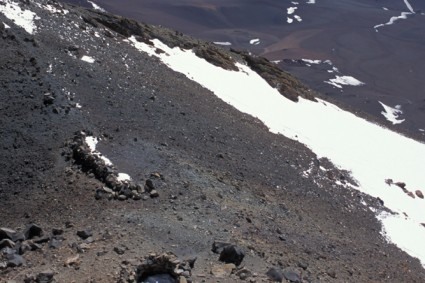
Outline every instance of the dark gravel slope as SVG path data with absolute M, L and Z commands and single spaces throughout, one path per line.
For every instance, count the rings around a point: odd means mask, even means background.
M 0 279 L 22 281 L 49 268 L 56 282 L 135 282 L 132 273 L 137 265 L 151 253 L 171 252 L 183 259 L 198 257 L 188 277 L 193 282 L 232 282 L 243 281 L 260 282 L 269 280 L 266 273 L 272 267 L 283 270 L 283 276 L 297 282 L 424 282 L 425 273 L 419 262 L 385 241 L 380 234 L 380 226 L 369 209 L 360 203 L 362 199 L 371 206 L 382 210 L 379 201 L 336 185 L 334 181 L 348 182 L 345 172 L 340 172 L 325 160 L 317 160 L 316 156 L 302 145 L 284 137 L 272 134 L 257 120 L 241 113 L 215 97 L 212 93 L 126 43 L 123 36 L 104 26 L 109 23 L 116 25 L 117 19 L 66 5 L 69 14 L 53 14 L 35 5 L 49 3 L 61 11 L 63 6 L 53 1 L 38 0 L 21 6 L 36 12 L 40 17 L 37 34 L 31 36 L 0 14 L 0 225 L 20 231 L 32 221 L 42 227 L 47 240 L 34 239 L 40 246 L 23 253 L 24 265 L 16 267 L 3 267 L 9 261 L 5 249 L 0 260 Z M 102 139 L 96 148 L 111 160 L 119 172 L 128 173 L 137 184 L 152 184 L 158 194 L 144 192 L 140 200 L 114 198 L 104 192 L 105 183 L 97 179 L 92 172 L 84 172 L 71 153 L 71 142 L 82 130 Z M 246 256 L 238 268 L 221 263 L 217 254 L 210 251 L 214 240 L 223 240 L 239 246 Z M 148 35 L 161 37 L 177 44 L 195 41 L 156 27 L 144 27 Z M 87 239 L 76 233 L 81 230 L 90 230 L 92 235 Z M 85 55 L 95 58 L 93 64 L 80 60 Z M 233 269 L 233 273 L 218 274 L 226 268 Z M 7 23 L 12 28 L 4 29 L 1 22 Z M 303 87 L 291 90 L 302 94 Z M 303 173 L 311 167 L 309 175 Z M 185 282 L 182 275 L 179 282 Z

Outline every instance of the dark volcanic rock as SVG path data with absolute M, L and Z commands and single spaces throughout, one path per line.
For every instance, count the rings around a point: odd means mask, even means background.
M 301 281 L 300 275 L 297 273 L 293 271 L 285 271 L 283 274 L 286 280 L 287 280 L 292 283 L 300 283 Z
M 43 231 L 41 227 L 35 224 L 30 224 L 25 228 L 24 233 L 25 239 L 31 239 L 35 237 L 40 237 L 43 235 Z
M 9 254 L 6 256 L 7 260 L 7 266 L 10 267 L 17 267 L 22 265 L 25 264 L 25 261 L 23 257 L 17 254 Z
M 416 196 L 422 199 L 424 199 L 424 196 L 421 190 L 416 190 L 415 192 Z
M 225 247 L 224 247 L 220 254 L 219 260 L 226 263 L 232 263 L 238 266 L 241 264 L 245 256 L 245 254 L 240 247 L 239 247 L 235 245 L 230 245 Z
M 84 240 L 92 236 L 93 234 L 91 230 L 89 229 L 84 229 L 86 230 L 81 230 L 77 231 L 77 236 L 78 236 L 82 239 Z
M 15 244 L 12 240 L 8 239 L 4 239 L 0 241 L 0 249 L 6 248 L 7 247 L 12 248 L 16 245 Z
M 54 276 L 54 272 L 50 270 L 45 270 L 37 275 L 36 282 L 39 283 L 49 283 L 53 282 Z
M 283 272 L 280 269 L 273 267 L 266 272 L 266 274 L 271 281 L 276 282 L 282 282 L 282 281 L 284 278 Z
M 221 253 L 226 246 L 230 246 L 231 244 L 227 242 L 221 241 L 214 241 L 212 245 L 212 250 L 213 252 L 218 254 Z

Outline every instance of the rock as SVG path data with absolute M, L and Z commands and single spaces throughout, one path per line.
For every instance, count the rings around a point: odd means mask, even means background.
M 308 264 L 304 262 L 298 262 L 298 266 L 303 269 L 306 270 L 308 268 Z
M 123 195 L 119 195 L 118 197 L 118 200 L 122 201 L 127 200 L 127 196 L 122 194 Z
M 283 274 L 286 280 L 290 281 L 288 282 L 297 283 L 301 283 L 301 279 L 299 274 L 293 271 L 285 271 Z
M 26 240 L 31 239 L 35 237 L 40 237 L 43 235 L 43 231 L 41 227 L 35 224 L 29 224 L 25 229 L 23 233 L 25 237 Z
M 233 263 L 237 266 L 239 266 L 243 260 L 245 255 L 241 248 L 235 245 L 225 246 L 224 248 L 220 254 L 219 260 L 226 263 Z
M 125 253 L 125 249 L 121 247 L 114 247 L 113 251 L 114 250 L 118 255 L 123 255 Z
M 179 283 L 187 283 L 187 281 L 186 277 L 182 276 L 180 276 L 179 279 Z
M 0 250 L 6 247 L 13 248 L 15 247 L 15 243 L 12 240 L 8 239 L 4 239 L 0 241 Z
M 407 191 L 407 195 L 414 199 L 415 199 L 415 197 L 414 193 L 409 191 L 408 193 Z
M 49 243 L 49 248 L 56 249 L 60 247 L 61 243 L 61 241 L 60 240 L 56 238 L 52 238 Z
M 136 274 L 137 282 L 157 282 L 155 281 L 148 281 L 156 279 L 158 282 L 162 282 L 166 283 L 170 282 L 177 283 L 177 279 L 181 276 L 184 271 L 184 267 L 181 265 L 182 263 L 174 254 L 170 253 L 166 253 L 161 255 L 152 254 L 145 258 L 145 259 L 141 265 L 137 266 Z
M 394 183 L 394 184 L 403 189 L 405 189 L 406 185 L 404 182 L 398 182 Z
M 8 228 L 0 228 L 0 240 L 7 239 L 12 240 L 14 235 L 16 234 L 16 231 L 13 230 Z
M 17 254 L 13 253 L 14 254 L 9 254 L 6 256 L 7 262 L 7 266 L 10 267 L 17 267 L 23 265 L 25 262 L 24 258 L 21 256 Z
M 48 242 L 51 238 L 50 236 L 47 235 L 40 237 L 38 237 L 33 238 L 32 242 L 33 241 L 35 243 L 39 244 Z
M 44 271 L 39 273 L 37 276 L 36 282 L 39 283 L 49 283 L 53 282 L 54 272 L 50 270 L 46 270 Z
M 278 268 L 273 267 L 269 269 L 266 274 L 271 281 L 276 282 L 282 282 L 282 281 L 284 278 L 282 271 Z
M 211 269 L 211 273 L 214 277 L 221 278 L 228 277 L 236 267 L 235 264 L 229 263 L 230 264 L 220 265 L 214 265 Z
M 150 191 L 155 190 L 155 187 L 152 180 L 151 179 L 147 179 L 149 180 L 146 180 L 145 185 L 145 190 L 148 192 L 152 192 Z
M 336 279 L 337 277 L 336 272 L 333 270 L 328 270 L 327 273 L 330 277 Z
M 213 245 L 212 246 L 212 252 L 217 253 L 217 254 L 221 253 L 226 246 L 230 246 L 231 244 L 227 242 L 221 241 L 216 241 L 218 240 L 214 241 Z
M 52 230 L 52 234 L 55 236 L 60 235 L 62 235 L 64 231 L 61 229 L 53 228 Z
M 252 272 L 249 270 L 245 268 L 243 268 L 239 270 L 235 273 L 241 280 L 246 280 L 251 277 L 253 276 Z
M 43 101 L 44 105 L 47 105 L 45 106 L 53 104 L 55 99 L 53 95 L 50 93 L 45 93 L 43 97 Z
M 197 257 L 192 257 L 194 258 L 190 258 L 185 261 L 189 264 L 190 268 L 192 268 L 193 270 L 196 261 L 197 259 Z
M 152 190 L 150 193 L 150 197 L 153 198 L 159 197 L 159 193 L 155 190 Z
M 416 190 L 415 192 L 416 196 L 422 199 L 424 199 L 424 196 L 421 190 Z
M 80 263 L 79 256 L 78 254 L 65 260 L 64 265 L 65 266 L 78 265 Z
M 84 240 L 92 236 L 93 235 L 90 229 L 84 229 L 86 230 L 81 230 L 77 231 L 77 236 L 81 237 L 80 238 Z

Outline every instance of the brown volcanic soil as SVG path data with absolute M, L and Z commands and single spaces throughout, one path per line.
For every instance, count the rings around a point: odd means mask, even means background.
M 130 46 L 122 37 L 94 20 L 99 15 L 79 8 L 65 7 L 71 11 L 68 15 L 53 15 L 30 4 L 30 8 L 40 16 L 38 33 L 32 37 L 0 14 L 0 20 L 13 28 L 5 30 L 0 23 L 0 135 L 0 226 L 22 231 L 27 223 L 38 223 L 48 236 L 53 228 L 64 230 L 59 247 L 50 249 L 47 242 L 35 251 L 27 251 L 23 256 L 27 262 L 21 267 L 0 269 L 0 280 L 22 282 L 24 278 L 47 269 L 53 270 L 56 282 L 122 282 L 124 269 L 131 270 L 150 253 L 172 252 L 182 259 L 197 257 L 191 278 L 193 282 L 232 282 L 243 281 L 235 274 L 217 278 L 210 272 L 213 266 L 222 264 L 211 250 L 212 243 L 218 238 L 238 245 L 247 253 L 242 265 L 256 275 L 248 279 L 254 282 L 267 281 L 266 272 L 271 266 L 294 272 L 305 282 L 424 282 L 425 272 L 419 262 L 385 241 L 380 234 L 380 226 L 372 212 L 359 202 L 363 199 L 370 206 L 380 209 L 379 201 L 334 184 L 337 179 L 345 183 L 347 178 L 324 160 L 320 160 L 304 146 L 282 136 L 272 134 L 257 120 L 241 113 L 215 97 L 211 92 Z M 78 131 L 89 131 L 102 139 L 97 149 L 107 156 L 121 172 L 129 173 L 138 184 L 151 179 L 160 196 L 143 200 L 110 200 L 105 196 L 97 200 L 95 191 L 105 185 L 66 156 L 70 152 L 69 143 Z M 77 231 L 89 228 L 93 231 L 92 240 L 84 241 L 76 235 Z M 77 58 L 86 53 L 97 60 L 92 65 Z M 78 254 L 79 264 L 64 267 L 64 262 Z M 152 35 L 165 36 L 168 32 L 159 28 L 151 28 Z M 52 104 L 46 103 L 46 92 L 55 98 Z M 303 175 L 311 167 L 311 174 Z

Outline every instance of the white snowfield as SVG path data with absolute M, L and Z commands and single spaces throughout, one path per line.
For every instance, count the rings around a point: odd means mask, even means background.
M 30 34 L 34 34 L 37 28 L 34 21 L 40 18 L 33 12 L 29 10 L 22 10 L 18 3 L 10 0 L 1 0 L 0 8 L 0 12 L 4 14 L 7 18 L 14 22 L 18 26 L 23 28 Z
M 420 189 L 425 193 L 425 145 L 360 118 L 325 101 L 314 102 L 301 98 L 298 103 L 288 100 L 256 73 L 246 66 L 238 63 L 239 72 L 223 70 L 196 56 L 193 51 L 177 48 L 170 48 L 157 39 L 153 40 L 153 46 L 142 43 L 132 37 L 128 40 L 139 50 L 159 59 L 173 70 L 181 73 L 210 90 L 218 97 L 240 111 L 258 118 L 274 133 L 278 133 L 299 141 L 309 147 L 320 157 L 327 157 L 338 167 L 350 171 L 359 185 L 357 189 L 372 196 L 381 198 L 384 202 L 395 214 L 378 213 L 377 217 L 383 222 L 383 232 L 387 238 L 411 255 L 418 258 L 425 264 L 425 228 L 420 224 L 425 222 L 425 200 L 410 197 L 395 185 L 387 185 L 385 180 L 390 178 L 407 184 L 406 188 L 412 191 Z M 155 54 L 156 47 L 165 50 L 164 54 Z
M 399 116 L 403 114 L 403 111 L 398 107 L 397 106 L 394 108 L 391 107 L 386 105 L 380 101 L 378 102 L 381 104 L 385 111 L 382 111 L 381 114 L 389 121 L 393 124 L 400 124 L 404 122 L 406 120 L 404 119 L 400 119 Z

